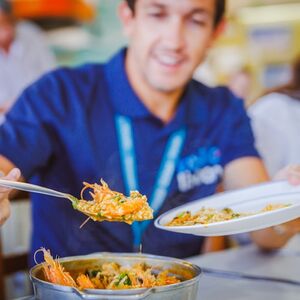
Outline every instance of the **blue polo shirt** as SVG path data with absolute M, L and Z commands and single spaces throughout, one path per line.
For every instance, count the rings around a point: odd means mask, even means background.
M 238 100 L 225 87 L 209 88 L 198 82 L 192 81 L 188 84 L 173 120 L 165 124 L 148 110 L 139 99 L 130 85 L 124 67 L 126 49 L 122 49 L 106 64 L 89 64 L 74 69 L 61 68 L 44 76 L 24 91 L 0 128 L 0 153 L 13 162 L 22 172 L 27 181 L 64 192 L 79 196 L 83 181 L 94 183 L 103 178 L 113 190 L 124 192 L 125 190 L 114 118 L 117 113 L 130 118 L 132 122 L 140 192 L 147 195 L 151 194 L 168 138 L 175 131 L 183 127 L 187 128 L 185 142 L 168 192 L 168 196 L 157 215 L 181 204 L 213 194 L 222 177 L 223 168 L 233 160 L 247 156 L 258 156 L 247 116 L 244 110 L 242 101 Z M 90 221 L 81 229 L 79 228 L 86 218 L 83 214 L 73 210 L 71 204 L 66 200 L 35 194 L 31 194 L 33 227 L 31 249 L 32 253 L 40 247 L 49 248 L 54 255 L 63 256 L 79 255 L 99 251 L 129 252 L 133 250 L 133 236 L 131 226 L 122 223 L 96 222 Z M 151 222 L 142 238 L 143 252 L 176 257 L 188 257 L 199 253 L 203 240 L 199 237 L 168 232 L 156 229 Z

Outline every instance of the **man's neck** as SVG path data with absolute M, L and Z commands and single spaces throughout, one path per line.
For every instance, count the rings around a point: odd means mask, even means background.
M 169 93 L 157 90 L 153 88 L 148 84 L 139 76 L 134 76 L 134 70 L 132 65 L 126 57 L 125 66 L 128 78 L 131 85 L 135 92 L 139 98 L 147 108 L 148 110 L 165 123 L 167 123 L 172 120 L 172 119 L 176 113 L 179 104 L 180 98 L 183 92 L 183 89 L 177 90 Z
M 176 113 L 180 98 L 181 93 L 168 93 L 168 94 L 160 92 L 154 91 L 150 89 L 147 91 L 146 89 L 138 91 L 134 88 L 140 99 L 147 108 L 152 113 L 157 117 L 164 123 L 168 123 L 172 120 Z

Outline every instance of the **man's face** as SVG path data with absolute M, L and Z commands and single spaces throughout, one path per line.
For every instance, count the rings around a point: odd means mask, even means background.
M 11 17 L 10 17 L 4 13 L 0 10 L 0 48 L 4 49 L 4 50 L 8 51 L 9 48 L 14 39 L 15 33 L 14 23 Z
M 214 25 L 215 1 L 209 0 L 137 0 L 134 14 L 127 14 L 127 19 L 123 18 L 124 28 L 130 40 L 129 52 L 135 72 L 134 76 L 140 76 L 152 88 L 166 93 L 175 91 L 182 88 L 191 78 L 195 69 L 204 59 L 206 52 L 214 37 Z

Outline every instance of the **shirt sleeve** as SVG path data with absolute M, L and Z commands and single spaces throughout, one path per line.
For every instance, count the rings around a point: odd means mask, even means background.
M 228 137 L 229 137 L 226 149 L 224 151 L 224 165 L 228 164 L 234 160 L 245 157 L 260 157 L 260 156 L 255 146 L 255 142 L 249 118 L 245 110 L 243 101 L 232 96 L 230 104 L 230 108 L 227 119 L 229 132 Z
M 54 138 L 49 127 L 51 120 L 49 110 L 49 95 L 54 95 L 51 92 L 51 82 L 45 77 L 40 80 L 25 90 L 11 110 L 7 115 L 5 121 L 0 128 L 0 154 L 12 161 L 21 171 L 26 180 L 39 168 L 46 166 L 53 152 L 51 140 Z M 45 118 L 49 118 L 47 123 Z M 48 87 L 45 89 L 45 84 Z

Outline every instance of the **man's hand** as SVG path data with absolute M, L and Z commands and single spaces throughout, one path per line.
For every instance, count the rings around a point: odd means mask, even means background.
M 274 177 L 274 180 L 288 180 L 291 184 L 296 185 L 300 185 L 300 165 L 290 165 L 282 169 L 278 172 L 276 174 Z
M 271 250 L 280 248 L 286 244 L 292 237 L 300 232 L 300 218 L 297 219 L 277 226 L 276 226 L 262 230 L 256 231 L 251 234 L 253 241 L 264 250 Z M 289 165 L 281 170 L 274 176 L 273 180 L 287 180 L 293 185 L 300 185 L 300 165 Z
M 10 215 L 10 205 L 8 197 L 10 190 L 11 189 L 0 187 L 0 226 L 7 220 Z M 20 177 L 21 174 L 19 169 L 15 168 L 14 167 L 7 175 L 7 176 L 1 178 L 3 179 L 17 181 Z
M 287 180 L 293 185 L 300 185 L 300 165 L 289 165 L 281 170 L 275 175 L 274 180 Z M 288 222 L 279 226 L 282 226 L 277 228 L 282 228 L 282 235 L 286 230 L 286 233 L 289 233 L 293 235 L 300 233 L 300 218 L 297 219 L 289 222 Z

